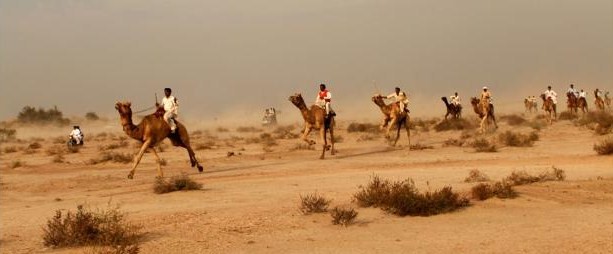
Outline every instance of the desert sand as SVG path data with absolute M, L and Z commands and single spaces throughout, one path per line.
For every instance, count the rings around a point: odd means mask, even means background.
M 185 149 L 171 147 L 167 140 L 160 155 L 168 164 L 163 167 L 166 178 L 184 173 L 205 186 L 202 190 L 156 194 L 151 190 L 157 173 L 153 154 L 146 153 L 132 181 L 126 178 L 130 164 L 111 162 L 89 165 L 88 160 L 101 156 L 101 147 L 119 143 L 126 138 L 117 119 L 85 127 L 86 143 L 78 153 L 64 154 L 64 162 L 53 162 L 54 157 L 45 152 L 53 147 L 64 147 L 65 129 L 30 127 L 17 128 L 19 141 L 2 143 L 0 213 L 0 253 L 82 253 L 86 248 L 50 248 L 43 245 L 41 235 L 46 221 L 59 209 L 73 209 L 82 204 L 92 208 L 102 208 L 119 203 L 128 220 L 142 225 L 145 236 L 140 245 L 142 253 L 613 253 L 613 157 L 597 155 L 592 146 L 602 138 L 586 128 L 574 126 L 570 121 L 560 121 L 539 131 L 540 139 L 531 147 L 500 147 L 496 153 L 477 153 L 470 147 L 442 146 L 446 139 L 459 137 L 462 131 L 413 130 L 411 142 L 433 147 L 432 149 L 410 150 L 403 132 L 398 147 L 389 147 L 382 134 L 350 133 L 346 131 L 350 120 L 339 117 L 336 134 L 343 138 L 337 145 L 338 154 L 319 161 L 319 151 L 303 149 L 301 139 L 276 139 L 277 144 L 266 148 L 251 139 L 271 130 L 264 128 L 262 132 L 236 132 L 236 126 L 223 126 L 229 131 L 188 125 L 198 157 L 205 167 L 204 174 L 190 167 Z M 477 169 L 496 181 L 517 170 L 539 173 L 553 166 L 565 170 L 566 181 L 538 183 L 516 187 L 520 197 L 512 199 L 471 200 L 471 206 L 455 212 L 428 217 L 399 217 L 375 208 L 358 208 L 351 196 L 375 174 L 394 181 L 411 177 L 422 191 L 451 185 L 456 192 L 467 193 L 474 184 L 462 182 L 470 170 Z M 355 223 L 346 227 L 333 225 L 328 213 L 304 215 L 298 210 L 301 194 L 316 192 L 332 199 L 332 206 L 353 206 L 359 213 Z M 4 147 L 25 147 L 37 140 L 43 147 L 28 155 L 23 150 L 5 154 Z M 499 130 L 482 136 L 492 137 L 506 130 L 530 133 L 530 127 L 513 127 L 501 121 Z M 137 151 L 136 142 L 128 139 L 126 145 L 108 151 L 132 154 Z M 9 165 L 18 160 L 26 165 L 14 168 Z M 295 124 L 294 135 L 300 131 L 300 123 Z M 227 152 L 235 152 L 235 156 L 228 157 Z M 321 149 L 319 140 L 314 149 Z

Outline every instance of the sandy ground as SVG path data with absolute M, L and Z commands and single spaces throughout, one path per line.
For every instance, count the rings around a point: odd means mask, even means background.
M 613 156 L 597 156 L 591 147 L 602 138 L 583 128 L 573 126 L 569 121 L 561 121 L 539 132 L 540 140 L 531 148 L 502 147 L 498 153 L 475 153 L 471 147 L 442 147 L 445 139 L 460 137 L 461 131 L 413 131 L 412 144 L 432 145 L 433 149 L 409 150 L 405 136 L 401 137 L 398 148 L 390 148 L 379 134 L 371 141 L 357 141 L 363 134 L 345 132 L 347 122 L 341 122 L 337 129 L 343 141 L 337 144 L 338 154 L 319 161 L 317 151 L 293 148 L 302 142 L 298 139 L 277 139 L 278 145 L 265 152 L 261 144 L 240 140 L 235 137 L 257 137 L 262 133 L 238 133 L 232 125 L 229 132 L 219 132 L 214 128 L 192 137 L 194 145 L 215 141 L 209 149 L 198 150 L 197 154 L 206 168 L 202 175 L 189 166 L 185 150 L 167 145 L 160 155 L 168 162 L 163 171 L 167 177 L 185 172 L 204 185 L 204 190 L 157 195 L 151 192 L 156 173 L 153 155 L 146 154 L 133 180 L 125 179 L 130 165 L 110 162 L 89 166 L 86 161 L 99 156 L 101 146 L 117 143 L 125 136 L 117 123 L 87 129 L 88 140 L 81 152 L 65 155 L 65 163 L 55 163 L 45 151 L 55 146 L 63 146 L 60 132 L 34 128 L 18 129 L 22 142 L 2 143 L 0 213 L 0 253 L 83 253 L 83 248 L 52 249 L 42 245 L 42 227 L 57 209 L 75 209 L 80 203 L 95 208 L 105 208 L 109 202 L 120 205 L 130 221 L 142 224 L 145 237 L 141 245 L 141 253 L 613 253 Z M 302 215 L 298 210 L 299 195 L 316 191 L 332 199 L 332 205 L 353 206 L 352 195 L 375 174 L 395 180 L 411 177 L 422 190 L 434 189 L 449 185 L 459 192 L 467 192 L 473 184 L 462 182 L 470 170 L 477 169 L 497 180 L 516 170 L 538 173 L 553 166 L 563 169 L 568 177 L 566 181 L 541 183 L 517 187 L 520 195 L 517 199 L 501 200 L 471 201 L 471 206 L 456 212 L 429 217 L 398 217 L 374 208 L 357 208 L 359 214 L 355 224 L 345 227 L 332 225 L 329 214 Z M 4 148 L 11 146 L 21 147 L 33 142 L 32 137 L 41 137 L 42 147 L 32 154 L 22 152 L 5 153 Z M 128 140 L 129 145 L 111 150 L 115 152 L 132 153 L 136 151 L 135 142 Z M 503 123 L 497 133 L 510 129 L 528 133 L 529 127 L 514 128 Z M 18 159 L 26 165 L 12 169 L 9 165 Z M 226 157 L 228 151 L 234 151 L 238 156 Z

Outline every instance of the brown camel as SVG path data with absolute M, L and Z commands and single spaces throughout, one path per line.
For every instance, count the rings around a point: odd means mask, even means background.
M 575 94 L 571 92 L 568 92 L 566 93 L 567 97 L 567 106 L 568 110 L 571 114 L 575 113 L 574 114 L 578 113 L 578 107 L 579 101 Z
M 409 147 L 410 145 L 410 117 L 407 111 L 401 113 L 400 109 L 400 105 L 397 103 L 386 104 L 383 100 L 383 96 L 376 94 L 371 99 L 380 109 L 384 116 L 384 118 L 379 128 L 383 129 L 387 126 L 386 136 L 389 140 L 391 130 L 394 126 L 396 129 L 396 136 L 392 146 L 395 146 L 399 140 L 401 128 L 404 126 L 407 132 L 407 136 L 409 141 Z
M 600 91 L 596 90 L 594 91 L 595 101 L 596 108 L 602 111 L 604 111 L 605 107 L 605 103 L 603 99 L 599 96 L 599 92 Z
M 162 142 L 165 138 L 169 138 L 174 146 L 179 146 L 187 149 L 192 168 L 196 165 L 200 173 L 204 169 L 199 163 L 196 158 L 195 154 L 190 146 L 189 137 L 187 130 L 183 124 L 175 120 L 177 127 L 176 133 L 172 133 L 167 123 L 162 119 L 163 111 L 148 115 L 137 125 L 133 125 L 132 117 L 131 102 L 117 102 L 115 108 L 119 113 L 122 126 L 124 131 L 128 136 L 143 143 L 139 151 L 134 157 L 133 165 L 131 170 L 128 175 L 129 180 L 133 178 L 135 170 L 141 159 L 145 151 L 148 149 L 153 153 L 157 160 L 157 169 L 159 178 L 164 176 L 161 167 L 161 160 L 154 148 Z
M 546 98 L 545 95 L 546 94 L 541 94 L 540 96 L 543 101 L 543 109 L 549 114 L 545 115 L 547 116 L 547 120 L 551 125 L 552 123 L 554 121 L 552 120 L 557 118 L 556 106 L 554 103 L 552 98 L 550 97 Z M 552 116 L 553 113 L 553 118 Z
M 441 97 L 442 101 L 444 102 L 447 109 L 446 115 L 445 116 L 445 120 L 450 114 L 453 118 L 457 119 L 461 117 L 462 106 L 461 105 L 457 105 L 457 107 L 455 104 L 449 103 L 447 97 Z
M 300 93 L 294 95 L 289 97 L 289 101 L 299 109 L 304 119 L 305 127 L 302 139 L 309 145 L 315 144 L 315 140 L 309 140 L 308 136 L 313 129 L 320 131 L 320 137 L 323 143 L 322 151 L 320 159 L 325 159 L 325 151 L 330 150 L 332 155 L 335 155 L 334 142 L 334 117 L 325 117 L 326 113 L 325 109 L 313 104 L 309 110 Z M 326 136 L 329 130 L 330 136 L 330 145 L 328 145 Z
M 588 104 L 586 98 L 582 97 L 577 99 L 577 107 L 582 110 L 583 115 L 588 112 Z
M 525 98 L 524 100 L 525 110 L 526 112 L 531 113 L 534 111 L 535 112 L 537 112 L 537 106 L 538 108 L 537 102 L 532 100 L 529 98 Z
M 493 122 L 496 129 L 498 128 L 495 117 L 494 110 L 494 106 L 485 100 L 483 101 L 475 97 L 471 97 L 471 103 L 476 114 L 481 118 L 480 127 L 480 131 L 481 133 L 485 132 L 487 125 L 489 125 L 490 118 Z

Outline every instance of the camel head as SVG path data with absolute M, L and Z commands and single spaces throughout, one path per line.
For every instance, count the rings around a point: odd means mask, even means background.
M 119 112 L 121 118 L 124 119 L 131 119 L 132 115 L 131 104 L 130 102 L 117 102 L 115 105 L 116 110 Z
M 300 93 L 296 93 L 288 98 L 290 102 L 296 106 L 296 107 L 301 108 L 306 108 L 306 105 L 302 96 Z
M 374 103 L 380 107 L 386 106 L 385 101 L 384 103 L 383 98 L 380 94 L 377 94 L 373 95 L 371 99 Z
M 544 103 L 546 100 L 545 94 L 541 94 L 540 97 L 543 101 Z
M 479 99 L 475 97 L 471 97 L 471 103 L 473 106 L 477 106 L 480 102 L 480 101 Z

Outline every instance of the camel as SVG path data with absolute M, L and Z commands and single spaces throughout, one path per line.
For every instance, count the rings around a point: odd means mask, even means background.
M 472 97 L 471 99 L 471 103 L 475 112 L 481 119 L 480 127 L 480 131 L 481 133 L 485 132 L 485 128 L 489 123 L 490 118 L 493 122 L 496 129 L 498 128 L 495 117 L 494 112 L 494 106 L 486 101 L 482 101 L 476 97 Z
M 322 152 L 319 159 L 324 159 L 326 150 L 331 150 L 331 155 L 335 155 L 334 142 L 334 117 L 325 117 L 326 113 L 325 109 L 313 104 L 310 109 L 308 109 L 301 94 L 297 93 L 289 97 L 289 101 L 299 109 L 304 119 L 305 127 L 302 138 L 309 145 L 315 144 L 315 140 L 309 140 L 308 136 L 313 129 L 320 131 L 320 137 L 323 143 Z M 330 132 L 330 146 L 327 142 L 327 132 Z
M 524 100 L 525 110 L 526 112 L 531 113 L 534 111 L 536 112 L 538 107 L 537 102 L 532 100 L 528 98 L 525 98 Z
M 582 98 L 578 98 L 577 103 L 577 108 L 581 109 L 584 116 L 588 111 L 588 104 L 586 98 L 580 97 Z
M 165 138 L 169 138 L 174 146 L 179 146 L 185 148 L 188 152 L 189 157 L 192 167 L 196 166 L 201 173 L 204 169 L 199 163 L 190 145 L 188 132 L 184 125 L 175 120 L 177 126 L 176 133 L 172 133 L 167 123 L 162 119 L 163 109 L 158 110 L 156 113 L 145 116 L 141 122 L 137 125 L 133 125 L 132 117 L 131 102 L 117 102 L 115 108 L 119 113 L 122 127 L 125 133 L 130 137 L 141 142 L 142 145 L 138 153 L 134 156 L 132 168 L 128 175 L 128 179 L 133 179 L 136 168 L 147 148 L 153 153 L 157 160 L 157 170 L 159 178 L 164 176 L 161 167 L 161 159 L 154 148 L 162 142 Z
M 599 91 L 597 90 L 594 91 L 595 98 L 595 102 L 596 108 L 602 111 L 604 111 L 605 107 L 605 103 L 603 99 L 599 96 Z
M 462 106 L 449 103 L 447 97 L 441 97 L 442 101 L 445 103 L 447 110 L 445 117 L 446 120 L 449 115 L 456 119 L 461 117 Z
M 396 145 L 399 139 L 400 135 L 400 129 L 404 126 L 407 132 L 407 136 L 409 141 L 409 147 L 410 145 L 410 125 L 409 127 L 410 117 L 407 111 L 401 113 L 399 103 L 386 104 L 383 99 L 384 97 L 378 94 L 372 97 L 371 99 L 380 109 L 384 116 L 384 118 L 379 128 L 383 129 L 387 126 L 386 138 L 390 139 L 390 132 L 393 127 L 397 128 L 396 129 L 396 136 L 392 146 Z
M 576 113 L 574 114 L 578 113 L 578 106 L 579 102 L 577 97 L 576 97 L 574 93 L 570 92 L 568 92 L 566 93 L 567 97 L 567 106 L 568 110 L 571 114 Z
M 550 124 L 552 124 L 553 120 L 557 118 L 556 106 L 554 103 L 552 98 L 550 97 L 546 98 L 545 95 L 546 94 L 541 94 L 540 96 L 543 101 L 543 109 L 548 113 L 547 115 L 547 119 Z M 552 114 L 553 112 L 553 116 L 552 118 Z

